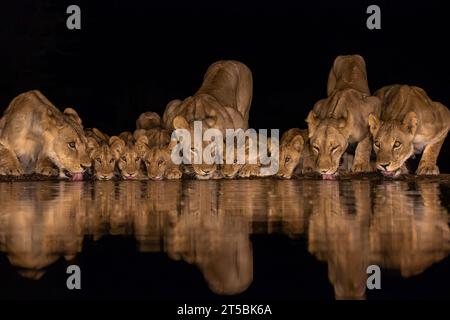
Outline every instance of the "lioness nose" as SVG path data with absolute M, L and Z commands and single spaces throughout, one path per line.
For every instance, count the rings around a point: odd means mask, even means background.
M 387 167 L 391 164 L 389 163 L 383 163 L 385 164 L 380 164 L 381 167 L 385 170 L 387 170 Z

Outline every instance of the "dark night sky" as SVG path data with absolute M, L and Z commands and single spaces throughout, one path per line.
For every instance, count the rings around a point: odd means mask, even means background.
M 134 129 L 134 121 L 141 112 L 150 110 L 162 113 L 167 103 L 174 98 L 184 98 L 196 91 L 209 64 L 220 59 L 235 59 L 246 63 L 254 74 L 254 98 L 251 110 L 250 125 L 256 128 L 276 128 L 305 127 L 304 119 L 316 100 L 325 97 L 328 72 L 335 57 L 340 54 L 360 53 L 366 59 L 370 89 L 374 91 L 382 86 L 394 83 L 403 83 L 420 86 L 435 100 L 450 106 L 450 68 L 448 42 L 448 13 L 443 6 L 446 1 L 424 1 L 416 4 L 409 1 L 311 1 L 254 1 L 243 4 L 238 1 L 179 2 L 165 1 L 158 5 L 156 1 L 64 1 L 35 0 L 3 2 L 0 7 L 0 107 L 3 111 L 14 96 L 29 89 L 39 89 L 60 108 L 71 106 L 78 110 L 86 127 L 95 126 L 111 134 Z M 82 10 L 82 31 L 69 31 L 66 27 L 66 9 L 69 4 L 79 4 Z M 379 4 L 382 14 L 382 29 L 371 31 L 366 28 L 366 7 L 371 4 Z M 441 157 L 441 166 L 450 156 L 450 151 Z

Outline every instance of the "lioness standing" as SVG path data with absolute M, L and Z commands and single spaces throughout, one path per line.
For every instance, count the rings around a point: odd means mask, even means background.
M 315 164 L 316 171 L 320 173 L 324 179 L 335 179 L 342 155 L 350 145 L 356 144 L 355 156 L 352 168 L 352 172 L 367 172 L 372 171 L 370 160 L 372 145 L 368 124 L 369 114 L 379 115 L 381 102 L 379 98 L 370 95 L 367 80 L 365 63 L 362 57 L 358 55 L 337 56 L 329 75 L 327 92 L 328 97 L 317 102 L 307 118 L 311 150 Z
M 251 70 L 241 62 L 228 60 L 230 61 L 219 61 L 212 64 L 207 70 L 200 88 L 193 96 L 189 97 L 182 101 L 177 99 L 170 102 L 166 107 L 163 117 L 163 125 L 170 130 L 179 129 L 188 129 L 191 133 L 191 138 L 193 138 L 194 121 L 201 121 L 203 130 L 210 128 L 215 128 L 221 130 L 225 137 L 225 129 L 236 129 L 240 128 L 246 130 L 248 126 L 249 113 L 252 97 L 253 84 Z M 202 163 L 192 165 L 197 178 L 202 179 L 207 179 L 211 178 L 215 175 L 217 167 L 215 164 Z M 192 149 L 192 155 L 183 155 L 186 157 L 192 157 L 201 150 Z
M 41 92 L 35 90 L 18 95 L 9 105 L 0 121 L 0 166 L 0 175 L 16 175 L 36 173 L 49 176 L 58 175 L 76 180 L 82 180 L 85 167 L 90 167 L 91 163 L 86 151 L 86 139 L 81 120 L 75 110 L 67 107 L 62 114 Z
M 381 88 L 375 94 L 382 99 L 383 104 L 381 118 L 374 114 L 369 115 L 369 123 L 374 142 L 374 147 L 377 157 L 376 165 L 383 175 L 396 177 L 401 173 L 408 173 L 404 162 L 413 155 L 423 152 L 416 174 L 421 175 L 432 175 L 439 174 L 439 169 L 436 164 L 438 154 L 450 128 L 450 111 L 442 104 L 431 100 L 423 89 L 417 87 L 404 85 L 393 85 Z

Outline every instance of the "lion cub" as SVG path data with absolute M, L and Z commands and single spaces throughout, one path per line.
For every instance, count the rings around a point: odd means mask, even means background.
M 144 162 L 147 171 L 147 175 L 151 180 L 174 179 L 180 179 L 182 175 L 182 172 L 179 165 L 174 164 L 171 158 L 172 148 L 176 145 L 174 140 L 172 143 L 169 131 L 161 126 L 161 120 L 158 114 L 151 112 L 146 112 L 141 114 L 136 122 L 136 131 L 133 133 L 136 140 L 136 147 Z
M 442 104 L 431 100 L 423 89 L 417 87 L 404 85 L 393 85 L 384 87 L 377 91 L 375 95 L 382 99 L 383 106 L 380 119 L 374 114 L 369 115 L 369 124 L 374 143 L 373 147 L 377 156 L 376 167 L 383 175 L 394 177 L 407 172 L 405 161 L 415 154 L 423 152 L 416 174 L 421 175 L 435 175 L 440 173 L 436 163 L 439 152 L 450 128 L 450 111 Z
M 306 173 L 312 171 L 312 164 L 310 159 L 309 148 L 308 130 L 304 129 L 292 128 L 285 132 L 282 136 L 280 142 L 279 167 L 277 175 L 278 177 L 290 179 L 296 168 L 300 169 L 302 173 Z
M 133 180 L 144 179 L 145 175 L 142 173 L 141 166 L 141 157 L 138 151 L 138 146 L 136 146 L 136 142 L 133 136 L 130 132 L 124 132 L 117 136 L 112 136 L 110 139 L 110 147 L 114 156 L 116 160 L 119 171 L 122 178 L 128 180 Z
M 94 177 L 99 180 L 109 180 L 113 178 L 115 174 L 116 159 L 113 154 L 109 144 L 110 137 L 96 128 L 90 128 L 85 130 L 85 134 L 88 140 L 87 147 L 88 154 L 92 161 L 92 165 L 93 173 Z

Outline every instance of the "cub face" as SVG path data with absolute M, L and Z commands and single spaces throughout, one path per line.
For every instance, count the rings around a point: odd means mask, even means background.
M 402 121 L 395 120 L 385 121 L 381 121 L 378 117 L 373 114 L 369 115 L 369 123 L 370 131 L 373 137 L 373 147 L 376 154 L 376 168 L 381 171 L 382 174 L 388 176 L 398 176 L 401 172 L 401 168 L 404 164 L 406 160 L 410 158 L 414 152 L 414 147 L 413 142 L 417 127 L 417 115 L 413 112 L 408 112 Z
M 105 142 L 98 143 L 94 138 L 88 138 L 88 145 L 89 155 L 92 161 L 95 178 L 99 180 L 109 180 L 113 178 L 115 172 L 116 160 L 113 154 L 109 145 Z
M 136 147 L 140 156 L 141 156 L 145 165 L 148 177 L 153 180 L 174 179 L 178 179 L 182 177 L 182 172 L 179 165 L 174 164 L 171 157 L 172 145 L 170 144 L 163 146 L 155 146 L 150 148 L 148 145 L 148 140 L 146 136 L 142 136 L 138 138 L 136 143 Z
M 111 150 L 122 178 L 128 180 L 133 180 L 141 178 L 142 174 L 140 169 L 141 167 L 141 158 L 136 148 L 135 143 L 131 141 L 127 141 L 127 143 L 122 139 L 116 136 L 112 136 L 109 142 Z
M 279 169 L 277 175 L 279 177 L 290 179 L 295 169 L 298 165 L 300 161 L 304 147 L 305 143 L 303 137 L 299 134 L 295 134 L 292 138 L 284 142 L 282 138 L 281 142 L 279 160 Z

